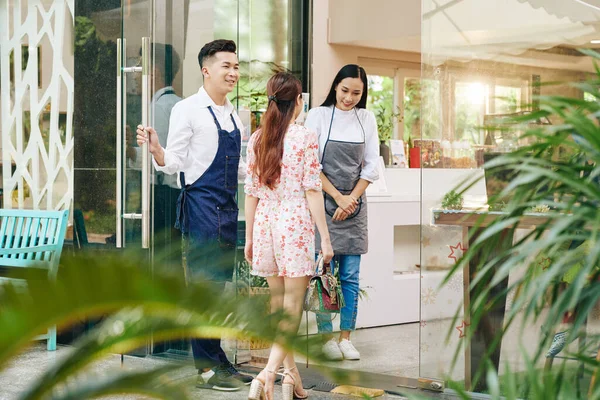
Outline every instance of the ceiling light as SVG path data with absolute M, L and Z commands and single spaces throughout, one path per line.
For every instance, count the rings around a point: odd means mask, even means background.
M 594 39 L 596 40 L 591 40 L 590 43 L 593 44 L 600 44 L 600 39 Z

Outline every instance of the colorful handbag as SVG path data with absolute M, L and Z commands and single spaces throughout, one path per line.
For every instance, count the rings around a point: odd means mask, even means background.
M 320 255 L 317 261 L 317 267 L 316 274 L 310 279 L 305 296 L 303 310 L 324 313 L 339 313 L 345 304 L 340 284 L 336 276 L 331 273 L 330 264 L 323 261 L 323 257 Z

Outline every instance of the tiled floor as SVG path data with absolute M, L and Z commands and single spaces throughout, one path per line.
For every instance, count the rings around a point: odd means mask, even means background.
M 48 352 L 43 344 L 35 344 L 29 350 L 15 358 L 14 362 L 4 370 L 0 372 L 0 400 L 16 400 L 20 394 L 46 371 L 48 367 L 70 352 L 72 348 L 60 345 L 56 352 Z M 147 370 L 168 362 L 164 360 L 150 357 L 144 358 L 125 356 L 123 366 L 119 355 L 112 355 L 93 364 L 87 372 L 87 379 L 93 379 L 103 375 L 118 373 L 123 370 L 140 369 Z M 226 393 L 194 388 L 197 371 L 189 364 L 172 375 L 172 379 L 187 390 L 191 399 L 222 399 L 241 400 L 247 398 L 247 390 Z M 351 396 L 346 396 L 309 390 L 310 399 L 338 399 L 351 398 Z M 144 399 L 144 397 L 136 395 L 106 396 L 102 399 Z M 404 397 L 388 394 L 381 398 L 395 399 L 403 399 Z M 282 395 L 277 391 L 281 386 L 276 386 L 276 400 Z
M 457 380 L 464 380 L 464 360 L 461 351 L 453 369 L 452 360 L 456 346 L 461 344 L 459 335 L 455 334 L 453 338 L 447 339 L 449 331 L 452 335 L 454 330 L 451 321 L 447 320 L 428 321 L 426 327 L 421 324 L 410 324 L 359 330 L 353 334 L 352 340 L 361 353 L 361 361 L 330 362 L 331 367 L 383 375 L 392 388 L 396 387 L 396 381 L 401 382 L 400 377 L 416 378 L 420 376 L 438 378 L 450 377 Z M 0 400 L 14 399 L 53 363 L 70 352 L 71 347 L 61 347 L 55 352 L 47 352 L 42 344 L 35 344 L 31 349 L 17 357 L 11 365 L 0 373 Z M 529 343 L 532 350 L 540 337 L 540 327 L 532 325 L 525 327 L 514 324 L 502 344 L 501 363 L 507 362 L 515 369 L 522 367 L 523 361 L 520 352 L 520 344 Z M 89 372 L 94 376 L 101 374 L 118 373 L 123 369 L 149 369 L 167 362 L 163 359 L 152 357 L 143 358 L 126 356 L 122 366 L 119 355 L 112 355 L 92 365 Z M 188 390 L 192 399 L 245 399 L 247 395 L 245 391 L 226 393 L 195 389 L 194 384 L 197 373 L 190 363 L 171 377 Z M 335 399 L 348 397 L 310 390 L 311 399 Z M 268 356 L 268 349 L 251 351 L 254 356 L 264 357 Z M 250 357 L 248 351 L 238 351 L 238 362 Z M 225 341 L 224 346 L 232 357 L 234 343 Z M 136 399 L 140 396 L 122 396 L 111 398 Z M 403 398 L 389 394 L 386 398 Z M 360 386 L 377 387 L 375 383 L 370 386 L 366 383 Z M 400 387 L 399 392 L 408 393 Z

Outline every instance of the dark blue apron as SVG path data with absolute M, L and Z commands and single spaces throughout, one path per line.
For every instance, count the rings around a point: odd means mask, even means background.
M 207 279 L 220 281 L 231 280 L 234 266 L 237 231 L 238 209 L 236 198 L 238 183 L 238 168 L 240 159 L 241 135 L 234 118 L 230 115 L 234 125 L 234 130 L 230 132 L 222 129 L 210 105 L 208 109 L 212 115 L 218 130 L 218 149 L 213 161 L 206 171 L 192 185 L 186 185 L 184 173 L 180 173 L 182 189 L 178 199 L 176 228 L 181 230 L 184 240 L 184 269 L 187 279 Z

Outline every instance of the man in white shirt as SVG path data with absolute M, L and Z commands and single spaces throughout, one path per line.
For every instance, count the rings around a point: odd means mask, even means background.
M 246 167 L 241 157 L 241 132 L 242 124 L 227 96 L 234 88 L 239 78 L 239 67 L 235 42 L 228 40 L 216 40 L 205 45 L 201 50 L 198 57 L 204 80 L 204 86 L 194 95 L 176 104 L 172 110 L 166 149 L 160 145 L 158 136 L 154 128 L 138 126 L 136 139 L 141 147 L 147 140 L 155 169 L 168 174 L 179 172 L 182 189 L 178 200 L 177 227 L 182 231 L 184 246 L 183 268 L 188 280 L 207 279 L 219 282 L 230 280 L 233 274 L 237 233 L 238 209 L 236 199 L 238 180 L 244 178 Z M 250 383 L 253 378 L 238 372 L 228 360 L 220 345 L 220 339 L 192 339 L 192 348 L 196 365 L 199 370 L 197 387 L 226 391 L 240 390 L 241 385 Z

